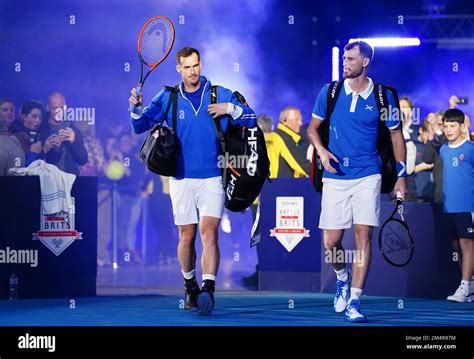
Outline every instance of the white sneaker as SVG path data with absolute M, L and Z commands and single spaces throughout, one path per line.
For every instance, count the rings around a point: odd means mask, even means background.
M 347 270 L 348 276 L 347 281 L 342 281 L 338 279 L 336 283 L 336 293 L 334 299 L 334 308 L 337 313 L 341 313 L 345 311 L 348 304 L 348 301 L 350 297 L 351 270 Z
M 462 286 L 459 286 L 454 294 L 447 297 L 447 300 L 452 301 L 463 303 L 472 301 L 472 294 L 468 293 L 466 294 L 461 287 Z
M 366 316 L 361 312 L 359 300 L 353 299 L 347 307 L 345 314 L 346 318 L 346 322 L 347 321 L 355 323 L 364 323 L 368 321 Z

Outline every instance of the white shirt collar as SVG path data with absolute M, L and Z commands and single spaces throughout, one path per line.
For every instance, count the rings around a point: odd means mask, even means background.
M 367 88 L 363 91 L 359 93 L 358 94 L 359 95 L 365 100 L 369 97 L 372 92 L 374 87 L 373 82 L 371 78 L 367 77 L 369 84 Z M 353 93 L 357 94 L 357 93 L 356 91 L 352 90 L 352 89 L 349 84 L 349 80 L 351 79 L 345 79 L 344 82 L 344 87 L 346 95 Z
M 468 139 L 464 139 L 464 140 L 456 145 L 452 145 L 448 143 L 448 146 L 451 148 L 457 148 L 463 145 L 467 140 Z

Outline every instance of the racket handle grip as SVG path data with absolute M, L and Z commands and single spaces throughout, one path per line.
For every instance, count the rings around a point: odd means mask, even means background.
M 133 104 L 130 104 L 128 111 L 132 113 L 135 113 L 137 106 Z M 142 85 L 140 84 L 138 84 L 136 88 L 137 93 L 137 97 L 141 94 L 142 90 Z

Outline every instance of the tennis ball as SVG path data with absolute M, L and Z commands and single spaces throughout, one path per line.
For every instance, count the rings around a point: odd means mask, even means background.
M 125 168 L 123 163 L 117 160 L 112 160 L 106 169 L 105 174 L 109 179 L 114 180 L 119 180 L 123 177 L 125 172 Z

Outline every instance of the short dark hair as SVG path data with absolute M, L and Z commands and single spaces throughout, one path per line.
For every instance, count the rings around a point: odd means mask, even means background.
M 363 57 L 367 57 L 372 62 L 373 58 L 374 51 L 371 45 L 370 46 L 367 42 L 361 41 L 356 41 L 354 42 L 349 43 L 344 47 L 344 51 L 347 51 L 352 49 L 358 46 L 360 52 Z
M 181 57 L 185 57 L 185 58 L 190 56 L 194 53 L 197 54 L 199 62 L 200 60 L 200 54 L 198 50 L 194 48 L 189 47 L 185 47 L 181 49 L 176 53 L 176 61 L 179 66 L 181 63 L 180 61 Z
M 21 107 L 20 112 L 21 114 L 26 116 L 27 115 L 33 110 L 35 109 L 39 109 L 42 113 L 43 112 L 43 108 L 41 104 L 35 101 L 30 101 L 32 100 L 25 102 Z
M 449 109 L 444 113 L 443 118 L 442 117 L 443 122 L 458 122 L 459 124 L 463 124 L 465 120 L 465 116 L 463 112 L 461 110 L 457 109 Z
M 400 102 L 403 100 L 404 100 L 408 103 L 409 107 L 409 108 L 413 110 L 414 106 L 413 102 L 409 97 L 405 96 L 401 96 L 399 99 L 399 103 Z

